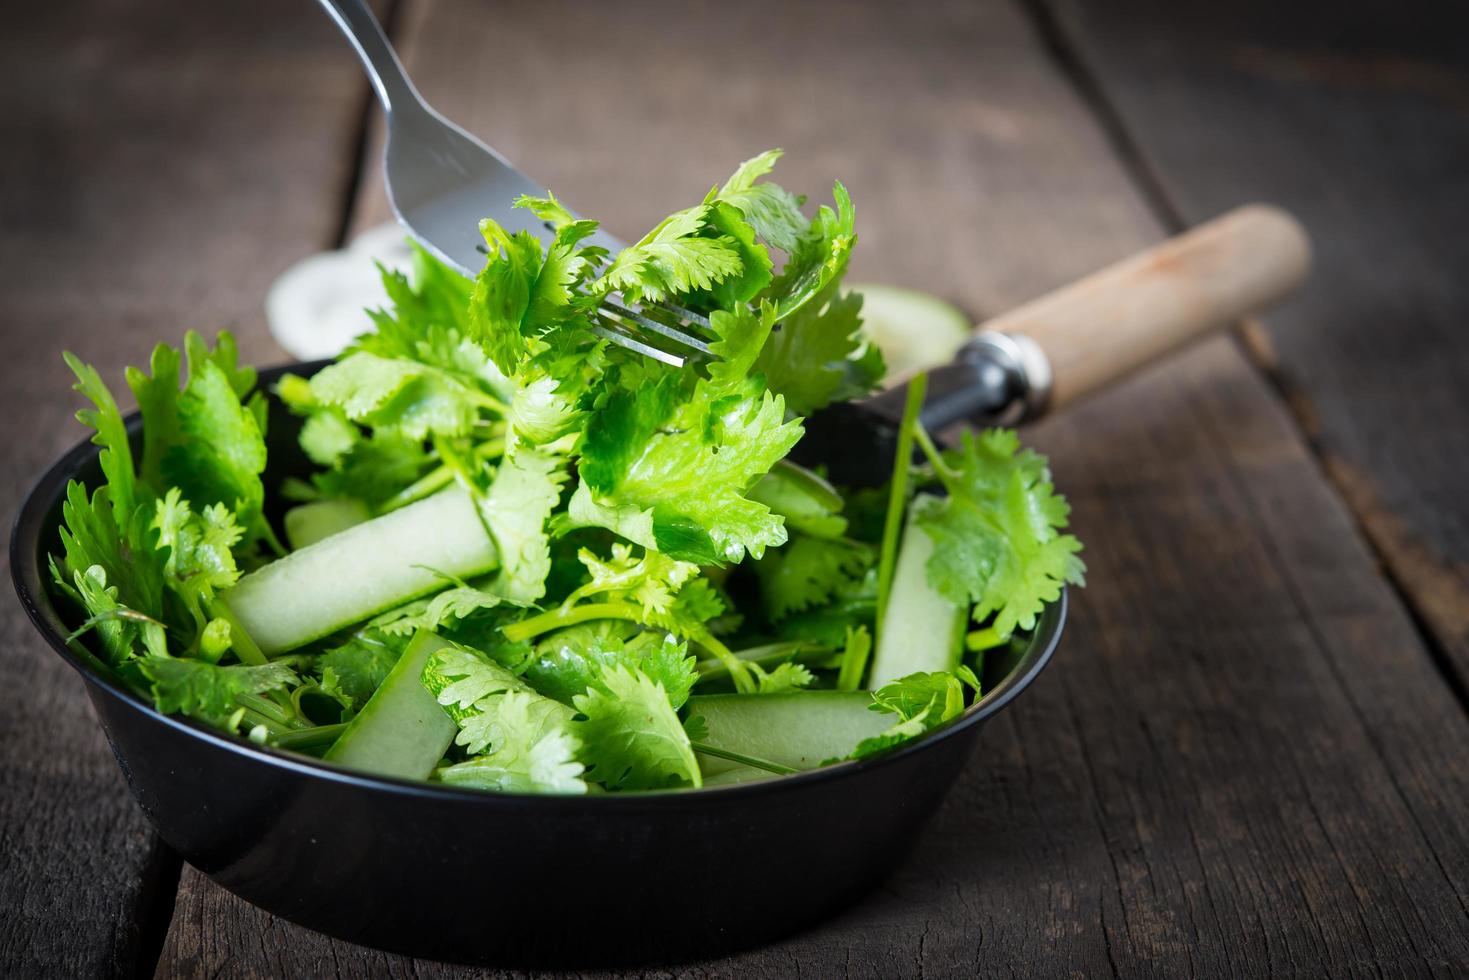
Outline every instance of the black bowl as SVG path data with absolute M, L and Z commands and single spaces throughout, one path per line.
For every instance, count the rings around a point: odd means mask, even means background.
M 880 757 L 756 783 L 687 791 L 570 797 L 486 793 L 363 775 L 226 735 L 190 720 L 165 716 L 130 691 L 112 683 L 63 641 L 78 617 L 56 608 L 46 581 L 46 556 L 57 548 L 61 505 L 68 479 L 95 486 L 100 480 L 96 446 L 83 442 L 43 475 L 22 505 L 11 539 L 11 569 L 25 611 L 53 649 L 79 672 L 133 795 L 164 841 L 186 860 L 238 896 L 288 920 L 357 943 L 431 959 L 503 965 L 603 965 L 684 961 L 762 944 L 817 922 L 858 898 L 895 868 L 970 756 L 981 725 L 1033 682 L 1057 646 L 1066 610 L 1065 594 L 1047 609 L 1032 636 L 1000 657 L 986 658 L 986 695 L 960 718 L 919 741 Z M 295 442 L 299 423 L 272 399 L 268 484 L 309 470 Z M 263 372 L 264 384 L 291 370 L 310 374 L 319 364 Z

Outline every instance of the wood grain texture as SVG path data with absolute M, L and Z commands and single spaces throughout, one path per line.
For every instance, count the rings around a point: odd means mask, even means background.
M 1025 335 L 1043 350 L 1052 377 L 1048 409 L 1059 410 L 1071 402 L 1108 386 L 1215 331 L 1227 328 L 1244 317 L 1280 303 L 1298 289 L 1308 273 L 1310 249 L 1305 233 L 1291 216 L 1277 208 L 1252 204 L 1237 208 L 1060 289 L 982 323 L 977 329 Z
M 1051 0 L 1068 44 L 1113 106 L 1170 208 L 1191 223 L 1243 199 L 1265 198 L 1295 211 L 1317 241 L 1317 276 L 1298 302 L 1267 319 L 1268 344 L 1256 346 L 1257 358 L 1276 375 L 1331 478 L 1455 671 L 1461 690 L 1469 690 L 1469 455 L 1469 283 L 1464 276 L 1469 250 L 1469 6 L 1423 0 L 1397 2 L 1195 5 L 1188 17 L 1157 0 L 1127 0 L 1102 6 L 1067 0 Z
M 7 527 L 24 491 L 45 466 L 86 432 L 70 418 L 81 400 L 66 395 L 70 379 L 59 353 L 66 347 L 96 365 L 121 394 L 123 365 L 144 363 L 153 344 L 195 328 L 237 327 L 248 358 L 278 360 L 259 313 L 263 291 L 277 272 L 294 259 L 330 243 L 337 224 L 365 85 L 326 24 L 303 18 L 277 19 L 300 5 L 286 0 L 250 6 L 96 2 L 22 5 L 7 10 L 0 45 L 0 270 L 0 332 L 5 342 L 0 403 L 0 510 Z M 151 887 L 173 888 L 178 860 L 157 845 L 129 795 L 77 681 L 31 629 L 7 582 L 0 604 L 0 927 L 0 975 L 26 977 L 128 974 L 149 954 Z
M 1059 656 L 1047 675 L 987 730 L 979 752 L 908 863 L 879 891 L 836 921 L 768 948 L 678 971 L 683 976 L 1451 976 L 1469 970 L 1469 829 L 1460 818 L 1469 793 L 1468 723 L 1285 409 L 1232 343 L 1216 339 L 1031 432 L 1073 503 L 1091 572 Z M 836 174 L 853 190 L 862 238 L 854 276 L 934 290 L 978 314 L 999 312 L 1163 237 L 1090 112 L 1050 61 L 1022 12 L 1008 3 L 841 3 L 648 6 L 421 1 L 404 10 L 402 45 L 427 97 L 621 236 L 634 235 L 761 147 L 786 146 L 781 182 L 814 195 Z M 186 869 L 162 963 L 165 976 L 494 976 L 392 957 L 311 934 L 253 909 Z M 372 224 L 385 213 L 371 183 L 359 219 Z

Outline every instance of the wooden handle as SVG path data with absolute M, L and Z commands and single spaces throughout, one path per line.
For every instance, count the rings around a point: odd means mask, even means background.
M 1059 407 L 1114 382 L 1205 333 L 1234 322 L 1281 299 L 1302 281 L 1310 266 L 1310 246 L 1305 231 L 1291 215 L 1270 205 L 1245 205 L 1155 247 L 980 325 L 978 329 L 1028 336 L 1042 349 L 1050 363 L 1052 381 L 1049 408 Z

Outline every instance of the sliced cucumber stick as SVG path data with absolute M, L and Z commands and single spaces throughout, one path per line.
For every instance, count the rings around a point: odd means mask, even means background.
M 353 499 L 329 499 L 298 505 L 285 513 L 284 522 L 287 539 L 293 549 L 299 550 L 358 524 L 366 522 L 371 516 L 368 507 L 362 501 Z
M 729 694 L 693 696 L 687 703 L 690 714 L 702 716 L 709 732 L 703 741 L 712 746 L 800 769 L 814 769 L 826 760 L 848 755 L 861 740 L 878 734 L 893 724 L 893 715 L 868 710 L 872 697 L 866 692 L 811 691 L 756 695 Z M 709 776 L 745 767 L 738 763 L 703 755 L 699 757 L 701 770 Z
M 953 670 L 959 663 L 967 609 L 952 603 L 929 583 L 926 566 L 934 550 L 933 540 L 916 524 L 916 516 L 932 498 L 921 495 L 913 501 L 899 551 L 882 631 L 872 663 L 868 686 L 872 690 L 912 673 Z
M 245 576 L 221 598 L 266 655 L 283 653 L 446 585 L 442 574 L 467 578 L 495 569 L 498 556 L 467 491 L 454 487 L 403 508 L 342 531 L 292 553 Z
M 377 691 L 325 754 L 324 760 L 375 774 L 411 779 L 426 779 L 439 763 L 459 728 L 419 679 L 430 656 L 447 644 L 428 630 L 419 632 Z
M 874 284 L 852 284 L 848 289 L 863 295 L 862 315 L 864 335 L 882 351 L 889 377 L 899 377 L 947 362 L 969 338 L 973 328 L 969 317 L 949 303 L 932 295 L 914 290 Z

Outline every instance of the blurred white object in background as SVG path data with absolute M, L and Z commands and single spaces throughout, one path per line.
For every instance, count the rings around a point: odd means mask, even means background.
M 375 262 L 390 268 L 407 269 L 412 260 L 404 229 L 394 221 L 362 232 L 346 248 L 311 255 L 292 265 L 274 281 L 264 300 L 268 326 L 277 343 L 291 355 L 304 361 L 333 357 L 359 335 L 372 330 L 372 322 L 364 311 L 388 304 Z

